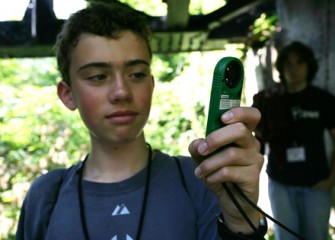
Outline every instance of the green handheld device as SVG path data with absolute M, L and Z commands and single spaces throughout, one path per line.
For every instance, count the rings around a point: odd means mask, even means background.
M 213 77 L 210 99 L 208 115 L 206 132 L 206 136 L 212 132 L 224 126 L 220 119 L 221 115 L 225 112 L 234 107 L 240 107 L 242 88 L 243 84 L 244 74 L 243 66 L 240 60 L 236 58 L 232 57 L 224 57 L 218 61 L 215 67 Z

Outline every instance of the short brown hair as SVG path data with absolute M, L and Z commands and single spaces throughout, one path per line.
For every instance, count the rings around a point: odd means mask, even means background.
M 111 1 L 109 2 L 93 2 L 86 8 L 78 11 L 70 16 L 63 26 L 61 31 L 58 35 L 55 47 L 57 61 L 57 65 L 63 79 L 67 84 L 71 85 L 69 74 L 70 62 L 70 57 L 74 48 L 76 47 L 79 38 L 82 33 L 89 33 L 100 36 L 117 39 L 121 31 L 125 30 L 129 30 L 133 32 L 143 39 L 146 42 L 150 56 L 152 55 L 152 51 L 150 45 L 151 31 L 145 15 L 133 9 L 127 5 L 116 1 Z
M 302 61 L 306 62 L 308 67 L 308 69 L 307 80 L 309 85 L 313 80 L 317 72 L 318 68 L 318 63 L 315 57 L 312 49 L 306 45 L 298 41 L 295 41 L 290 44 L 286 46 L 282 49 L 280 50 L 275 64 L 277 69 L 279 73 L 280 80 L 285 84 L 286 80 L 284 76 L 284 65 L 287 60 L 288 56 L 292 53 L 296 53 Z

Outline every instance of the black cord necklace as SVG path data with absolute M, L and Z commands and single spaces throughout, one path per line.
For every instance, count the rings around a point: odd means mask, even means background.
M 145 211 L 146 211 L 147 201 L 149 191 L 151 172 L 151 166 L 152 150 L 151 146 L 147 142 L 148 152 L 149 150 L 148 159 L 147 173 L 145 186 L 141 212 L 138 229 L 137 231 L 136 240 L 140 240 L 141 235 L 143 227 Z M 86 161 L 86 159 L 85 159 L 79 171 L 78 185 L 77 185 L 79 201 L 80 215 L 81 223 L 85 239 L 86 240 L 90 240 L 87 225 L 85 213 L 83 197 L 83 190 L 82 186 L 83 176 L 83 172 Z

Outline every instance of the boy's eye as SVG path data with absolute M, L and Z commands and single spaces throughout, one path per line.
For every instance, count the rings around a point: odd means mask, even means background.
M 138 72 L 131 74 L 131 77 L 137 79 L 141 79 L 146 77 L 146 74 L 142 72 Z
M 92 76 L 91 76 L 87 78 L 88 80 L 97 81 L 101 81 L 106 79 L 108 77 L 104 74 L 97 74 Z

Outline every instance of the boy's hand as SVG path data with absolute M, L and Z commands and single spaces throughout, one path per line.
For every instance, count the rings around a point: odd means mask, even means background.
M 247 204 L 229 183 L 236 183 L 249 199 L 257 204 L 259 193 L 259 176 L 264 161 L 263 156 L 260 152 L 260 144 L 254 136 L 252 132 L 257 125 L 260 119 L 260 113 L 257 109 L 248 107 L 238 107 L 230 110 L 222 115 L 221 120 L 226 126 L 211 133 L 204 139 L 198 139 L 192 142 L 189 146 L 189 151 L 193 159 L 198 166 L 195 171 L 195 175 L 204 181 L 207 186 L 215 193 L 220 202 L 223 215 L 228 226 L 233 231 L 238 231 L 244 233 L 250 233 L 252 230 L 233 203 L 223 188 L 222 183 L 227 183 L 230 188 L 246 213 L 253 222 L 256 227 L 259 223 L 259 216 L 257 211 Z

